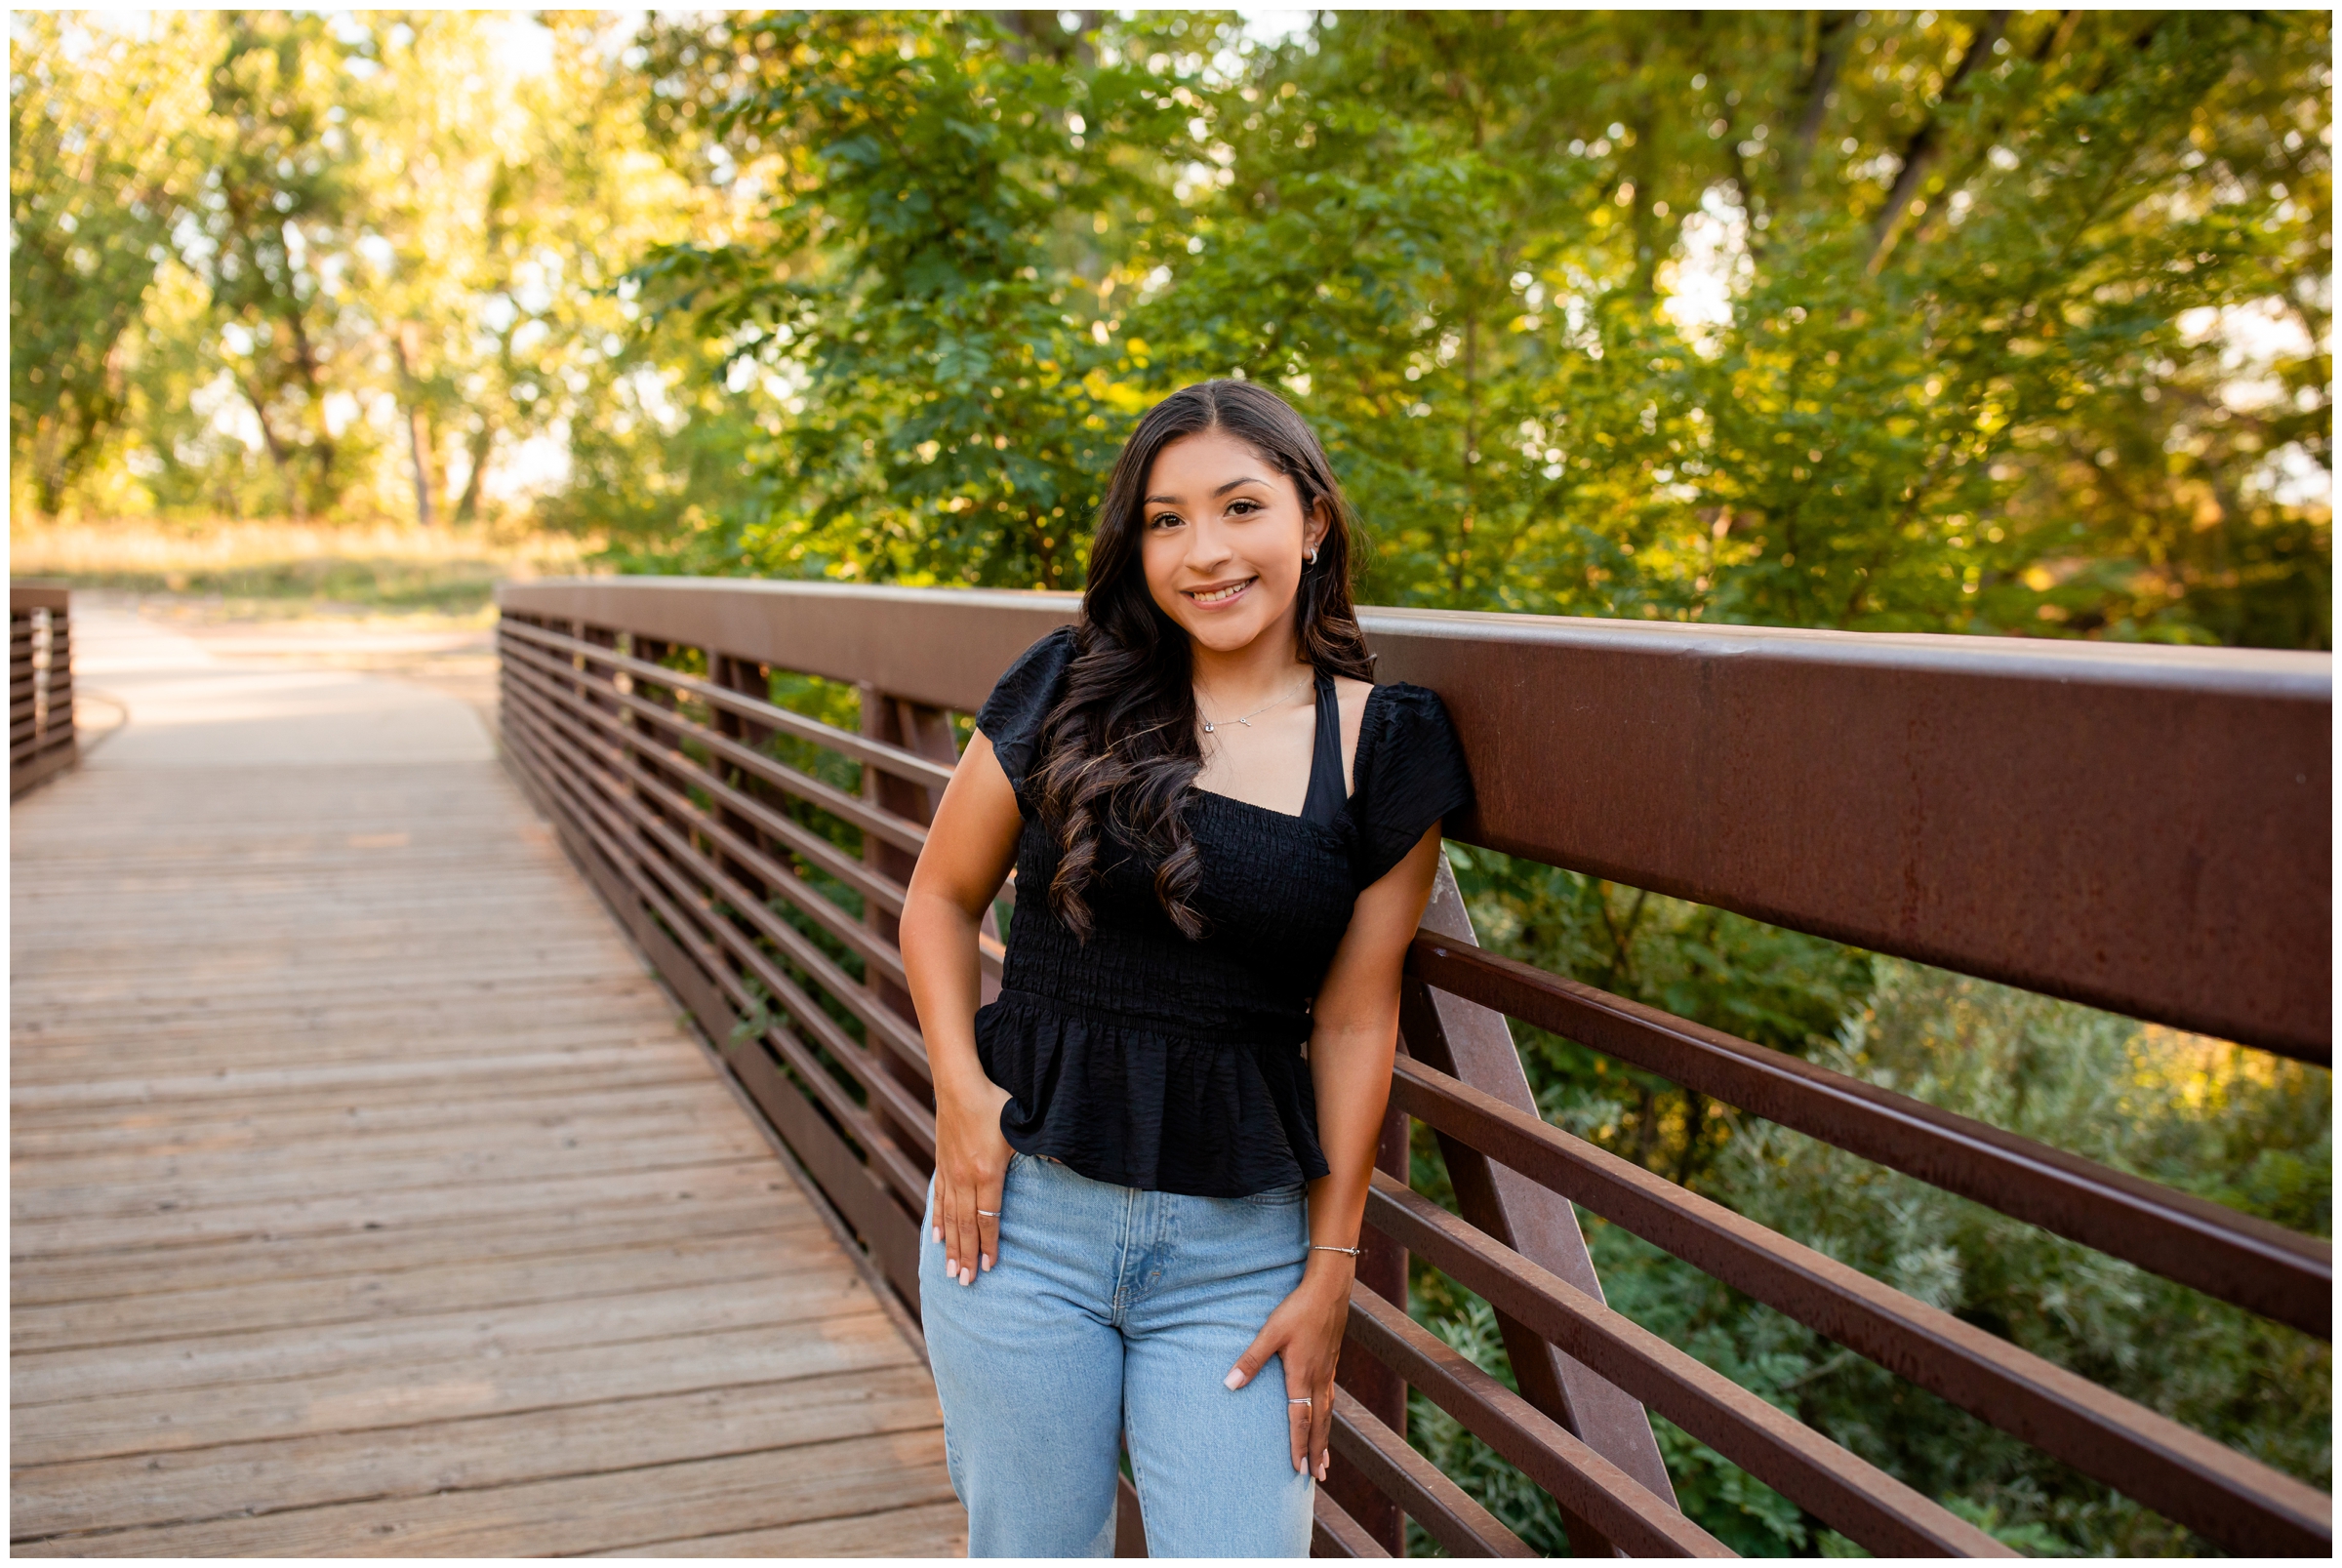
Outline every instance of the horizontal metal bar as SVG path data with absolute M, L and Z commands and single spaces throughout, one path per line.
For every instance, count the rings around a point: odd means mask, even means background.
M 692 918 L 705 938 L 712 937 L 752 972 L 770 994 L 869 1090 L 907 1119 L 907 1130 L 925 1134 L 927 1154 L 933 1152 L 933 1117 L 870 1064 L 868 1055 L 738 931 L 700 905 L 706 894 L 682 884 L 674 867 L 657 857 L 627 856 L 605 841 L 604 853 L 618 857 L 623 866 L 640 866 L 666 884 L 678 904 L 665 905 L 663 915 L 672 927 L 679 918 Z M 873 1169 L 881 1173 L 909 1205 L 923 1205 L 926 1177 L 909 1162 L 864 1108 L 854 1104 L 810 1052 L 778 1027 L 762 1035 L 795 1070 L 808 1089 L 865 1149 Z M 727 964 L 709 966 L 709 979 L 722 988 L 744 1020 L 754 1007 L 746 988 Z M 695 863 L 705 875 L 706 863 Z
M 1389 1367 L 1549 1492 L 1566 1509 L 1589 1522 L 1629 1556 L 1730 1557 L 1735 1554 L 1590 1447 L 1371 1290 L 1353 1284 L 1347 1333 L 1350 1340 Z
M 1418 1062 L 1402 1058 L 1395 1064 L 1392 1104 L 1496 1159 L 2003 1430 L 2235 1550 L 2298 1554 L 2331 1539 L 2331 1500 L 2313 1488 L 1725 1209 Z M 1634 1392 L 1616 1369 L 1596 1368 Z
M 1408 972 L 1438 988 L 1475 1001 L 1653 1072 L 1676 1083 L 2320 1337 L 2332 1333 L 2332 1246 L 2280 1226 L 1576 982 L 1425 931 L 1407 953 Z
M 782 790 L 914 854 L 925 844 L 924 826 L 826 784 L 682 714 L 673 707 L 605 683 L 601 686 L 623 707 L 660 725 L 685 731 L 713 753 Z M 504 656 L 558 678 L 578 679 L 577 672 L 550 654 L 526 646 L 515 639 Z M 637 687 L 655 685 L 647 676 L 629 675 Z
M 636 827 L 658 839 L 672 855 L 696 864 L 745 919 L 751 921 L 794 962 L 882 1039 L 898 1058 L 924 1074 L 928 1071 L 923 1044 L 913 1027 L 873 998 L 809 940 L 767 907 L 760 893 L 734 880 L 693 847 L 683 835 L 628 795 L 613 793 L 609 799 Z M 780 881 L 778 870 L 752 846 L 701 814 L 688 798 L 662 786 L 631 762 L 607 758 L 635 787 L 691 820 L 695 826 L 726 843 L 737 858 L 757 863 L 773 881 Z M 859 1053 L 861 1049 L 817 1008 L 805 1024 L 822 1034 L 825 1046 Z
M 500 628 L 526 642 L 571 654 L 589 663 L 640 677 L 652 683 L 689 694 L 709 704 L 845 755 L 918 784 L 939 788 L 948 783 L 951 769 L 908 750 L 830 726 L 710 681 L 626 656 L 605 647 L 522 623 L 500 623 Z M 706 648 L 702 640 L 667 637 L 661 640 Z M 734 650 L 718 647 L 707 651 L 733 654 Z
M 2012 1555 L 1990 1536 L 1640 1326 L 1379 1172 L 1369 1196 L 1367 1222 L 1657 1412 L 1873 1552 L 1887 1555 Z
M 1536 1552 L 1346 1389 L 1335 1385 L 1330 1447 L 1456 1557 L 1537 1557 Z
M 1321 1488 L 1312 1492 L 1312 1556 L 1338 1558 L 1389 1558 L 1392 1554 Z
M 616 792 L 611 796 L 641 830 L 659 839 L 674 856 L 702 866 L 732 906 L 803 970 L 895 1052 L 895 1056 L 925 1075 L 928 1052 L 914 1028 L 881 1003 L 807 937 L 766 906 L 766 895 L 732 878 L 672 826 L 642 807 L 633 796 Z M 733 856 L 771 873 L 779 872 L 750 843 L 707 817 L 686 796 L 662 786 L 631 763 L 620 762 L 621 775 L 634 784 L 634 790 L 665 805 L 733 852 Z M 767 879 L 787 886 L 776 875 Z
M 661 744 L 559 683 L 580 679 L 576 671 L 531 650 L 516 647 L 506 666 L 544 675 L 557 701 L 613 735 L 643 759 L 683 773 L 799 856 L 891 913 L 900 914 L 907 893 L 904 887 L 755 797 L 738 789 L 671 744 Z M 686 736 L 747 767 L 763 779 L 842 816 L 822 800 L 778 777 L 804 777 L 666 707 L 605 686 L 596 695 L 612 695 L 671 736 Z M 797 905 L 899 984 L 907 984 L 898 949 L 812 890 L 800 890 L 791 876 L 776 883 Z M 923 846 L 926 829 L 878 807 L 866 807 L 866 816 L 892 824 L 881 836 L 899 842 L 908 835 Z M 1006 957 L 1001 943 L 979 934 L 979 966 L 997 978 Z
M 899 950 L 784 868 L 700 812 L 697 805 L 658 782 L 651 770 L 661 766 L 681 775 L 824 872 L 830 874 L 890 913 L 901 909 L 905 890 L 809 829 L 728 784 L 684 753 L 661 744 L 578 696 L 537 682 L 531 671 L 515 671 L 532 692 L 601 730 L 615 743 L 653 767 L 614 759 L 610 765 L 625 768 L 629 779 L 730 839 L 743 859 L 752 859 L 784 896 L 863 956 L 900 983 L 903 973 Z

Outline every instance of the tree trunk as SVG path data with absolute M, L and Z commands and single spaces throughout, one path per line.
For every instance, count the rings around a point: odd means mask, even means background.
M 1823 12 L 1820 17 L 1814 64 L 1800 88 L 1803 107 L 1784 158 L 1783 194 L 1785 199 L 1801 189 L 1814 146 L 1827 117 L 1835 82 L 1855 33 L 1855 12 Z
M 246 387 L 245 393 L 255 412 L 266 451 L 283 486 L 288 509 L 294 522 L 303 523 L 308 519 L 305 498 L 293 467 L 295 454 L 287 448 L 269 421 L 262 400 Z
M 2067 10 L 2057 14 L 2042 30 L 2036 45 L 2027 57 L 2030 63 L 2038 67 L 2043 66 L 2070 41 L 2081 16 L 2078 10 Z M 1980 136 L 1966 153 L 1957 172 L 1947 177 L 1944 186 L 1947 195 L 1966 185 L 1986 157 L 1991 145 L 1996 142 L 2007 128 L 2011 115 L 2005 110 L 1992 127 L 1989 135 Z
M 493 437 L 492 429 L 483 417 L 479 429 L 472 435 L 467 450 L 471 464 L 464 492 L 455 508 L 454 520 L 458 523 L 468 523 L 475 518 L 482 492 L 483 480 Z
M 315 459 L 317 491 L 315 498 L 321 508 L 330 507 L 335 500 L 336 442 L 324 418 L 324 396 L 318 357 L 306 331 L 304 315 L 297 303 L 290 304 L 282 313 L 292 340 L 294 364 L 307 394 L 310 408 L 316 411 L 314 430 L 315 439 L 310 453 Z
M 434 523 L 433 493 L 436 488 L 430 462 L 430 446 L 425 416 L 416 395 L 417 383 L 415 365 L 420 356 L 420 334 L 415 322 L 400 322 L 390 340 L 398 369 L 410 445 L 419 525 L 428 530 Z
M 1904 149 L 1902 167 L 1884 205 L 1874 220 L 1874 246 L 1867 270 L 1876 275 L 1912 216 L 1909 210 L 1941 148 L 1941 111 L 1950 104 L 1969 74 L 1989 56 L 1995 43 L 2001 37 L 2011 13 L 2006 11 L 1988 11 L 1944 89 L 1936 106 L 1915 132 Z

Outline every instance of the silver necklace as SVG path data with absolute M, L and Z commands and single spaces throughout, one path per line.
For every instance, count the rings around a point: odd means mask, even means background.
M 1314 679 L 1313 674 L 1295 687 L 1236 719 L 1217 721 L 1221 723 L 1233 723 L 1251 728 L 1250 719 L 1277 704 L 1290 700 Z M 1203 723 L 1202 728 L 1206 734 L 1216 733 L 1217 724 L 1207 718 Z

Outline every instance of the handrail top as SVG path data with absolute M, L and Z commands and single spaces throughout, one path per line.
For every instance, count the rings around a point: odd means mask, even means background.
M 2008 679 L 2073 681 L 2142 687 L 2174 687 L 2300 702 L 2332 703 L 2333 660 L 2330 653 L 1958 633 L 1883 632 L 1361 605 L 1358 618 L 1367 633 L 1432 640 L 1532 645 L 1589 653 L 1766 661 Z M 1032 614 L 1039 629 L 1072 620 L 1081 595 L 1068 591 L 850 583 L 825 581 L 698 577 L 615 576 L 548 578 L 496 584 L 498 606 L 527 611 L 539 594 L 576 591 L 674 594 L 720 593 L 919 607 L 936 605 Z
M 1431 639 L 1543 645 L 1585 652 L 1664 653 L 1695 658 L 1754 658 L 1884 669 L 2025 679 L 2087 680 L 2129 685 L 2175 685 L 2331 703 L 2333 661 L 2329 653 L 1961 633 L 1892 632 L 1442 610 L 1361 606 L 1360 619 L 1368 632 L 1402 633 Z
M 574 589 L 675 592 L 735 591 L 782 596 L 831 597 L 915 605 L 948 594 L 953 603 L 1005 609 L 1031 608 L 1044 602 L 1077 606 L 1082 594 L 1069 590 L 985 588 L 955 584 L 919 585 L 843 583 L 831 580 L 781 579 L 638 574 L 614 574 L 499 580 L 494 586 L 499 607 L 540 589 L 570 590 Z
M 12 612 L 39 610 L 61 611 L 69 610 L 70 589 L 63 582 L 33 580 L 17 580 L 10 583 L 10 604 Z

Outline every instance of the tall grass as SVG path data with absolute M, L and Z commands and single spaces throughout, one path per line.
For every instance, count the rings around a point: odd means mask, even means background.
M 248 605 L 260 614 L 326 604 L 386 612 L 486 615 L 496 581 L 579 573 L 597 541 L 485 527 L 454 530 L 388 524 L 297 524 L 281 521 L 124 519 L 58 523 L 11 522 L 11 577 L 60 579 L 76 587 L 198 596 Z

